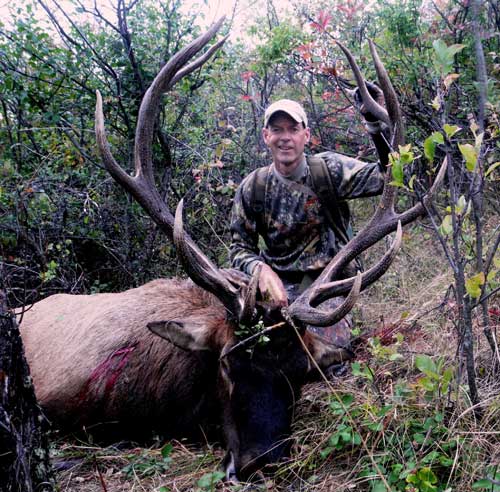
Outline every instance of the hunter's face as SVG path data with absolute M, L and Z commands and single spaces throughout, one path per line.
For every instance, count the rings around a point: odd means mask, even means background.
M 267 127 L 263 129 L 263 137 L 266 144 L 271 151 L 275 167 L 278 172 L 284 176 L 288 176 L 292 174 L 302 161 L 304 156 L 304 151 L 305 145 L 309 142 L 310 134 L 309 128 L 304 128 L 303 124 L 297 122 L 284 112 L 280 112 L 272 117 Z

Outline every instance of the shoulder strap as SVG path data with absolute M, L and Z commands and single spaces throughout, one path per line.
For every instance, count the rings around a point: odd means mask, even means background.
M 258 225 L 262 224 L 265 207 L 265 196 L 267 181 L 268 176 L 269 166 L 265 166 L 256 170 L 252 182 L 252 199 L 251 203 L 252 211 L 256 219 Z
M 322 206 L 330 227 L 345 245 L 352 236 L 352 231 L 349 222 L 349 210 L 347 204 L 339 200 L 337 190 L 333 184 L 329 170 L 324 159 L 317 155 L 306 158 L 311 173 L 312 189 L 316 194 Z

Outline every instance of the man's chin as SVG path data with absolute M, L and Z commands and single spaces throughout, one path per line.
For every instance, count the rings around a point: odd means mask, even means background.
M 275 165 L 276 168 L 280 174 L 286 177 L 292 174 L 298 166 L 298 164 L 294 161 L 289 162 L 285 162 L 281 161 L 279 164 Z

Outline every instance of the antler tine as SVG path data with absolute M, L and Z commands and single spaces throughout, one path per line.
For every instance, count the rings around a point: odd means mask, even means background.
M 402 226 L 400 220 L 397 226 L 397 230 L 395 238 L 390 247 L 379 262 L 362 274 L 361 279 L 361 291 L 362 291 L 381 277 L 389 268 L 397 254 L 402 244 Z M 310 294 L 309 298 L 311 306 L 314 307 L 329 298 L 346 294 L 351 290 L 357 277 L 350 277 L 350 278 L 318 285 Z
M 352 288 L 343 303 L 334 310 L 329 312 L 323 311 L 317 308 L 312 308 L 309 302 L 301 296 L 288 307 L 288 312 L 291 317 L 298 320 L 303 323 L 321 327 L 325 327 L 333 324 L 345 317 L 351 311 L 358 299 L 360 292 L 362 277 L 359 271 L 353 283 Z
M 258 276 L 251 279 L 248 285 L 234 285 L 200 250 L 188 235 L 184 232 L 182 222 L 182 200 L 177 210 L 175 219 L 156 188 L 154 181 L 152 161 L 152 147 L 155 125 L 162 95 L 183 77 L 204 64 L 226 41 L 227 36 L 216 43 L 202 55 L 186 66 L 186 62 L 202 49 L 218 31 L 224 20 L 224 16 L 208 30 L 181 50 L 168 61 L 155 78 L 143 97 L 139 111 L 135 140 L 134 156 L 135 164 L 135 176 L 131 176 L 122 169 L 112 156 L 105 134 L 102 98 L 98 90 L 96 96 L 96 119 L 95 126 L 97 142 L 105 165 L 111 176 L 135 198 L 163 232 L 173 239 L 178 249 L 179 257 L 188 274 L 197 284 L 216 295 L 236 318 L 253 316 Z
M 203 65 L 211 58 L 214 53 L 218 51 L 220 47 L 224 44 L 229 37 L 229 35 L 227 35 L 212 46 L 201 56 L 182 69 L 177 72 L 175 76 L 171 80 L 168 88 L 173 86 L 181 79 L 188 74 L 192 72 Z
M 440 167 L 433 184 L 427 193 L 422 197 L 420 202 L 404 212 L 394 213 L 393 204 L 396 192 L 395 188 L 389 184 L 392 176 L 387 172 L 385 178 L 384 192 L 376 211 L 369 221 L 355 237 L 345 245 L 325 268 L 322 273 L 303 295 L 311 296 L 315 303 L 318 302 L 315 295 L 324 296 L 319 289 L 316 295 L 316 289 L 323 284 L 328 283 L 334 278 L 338 278 L 347 264 L 381 239 L 397 229 L 399 223 L 403 226 L 426 214 L 426 207 L 435 194 L 446 174 L 447 164 L 446 157 Z M 371 269 L 365 273 L 362 291 L 368 286 L 368 276 Z M 337 287 L 331 291 L 337 293 Z M 388 194 L 390 200 L 386 200 Z M 389 192 L 393 193 L 392 197 Z
M 181 199 L 176 208 L 173 237 L 179 259 L 188 276 L 199 286 L 215 295 L 232 314 L 241 322 L 252 318 L 254 313 L 257 289 L 260 272 L 260 267 L 254 272 L 247 286 L 235 287 L 225 276 L 197 246 L 188 242 L 183 223 L 183 199 Z
M 403 145 L 405 131 L 401 112 L 396 93 L 385 68 L 385 67 L 381 61 L 377 51 L 375 45 L 371 39 L 368 39 L 369 46 L 372 57 L 380 86 L 384 94 L 385 103 L 390 122 L 392 125 L 391 129 L 392 137 L 392 146 L 397 149 L 399 145 Z
M 95 124 L 96 140 L 106 168 L 112 177 L 136 199 L 162 231 L 172 239 L 174 218 L 168 207 L 160 195 L 154 184 L 152 165 L 152 150 L 153 132 L 160 101 L 161 95 L 180 79 L 206 62 L 224 42 L 226 38 L 217 43 L 203 55 L 184 68 L 184 64 L 205 46 L 221 27 L 224 19 L 223 17 L 208 30 L 174 55 L 158 74 L 144 96 L 139 111 L 134 150 L 135 173 L 133 177 L 124 171 L 112 156 L 105 134 L 101 95 L 98 90 L 96 96 L 96 107 Z M 189 244 L 194 244 L 188 237 Z
M 243 308 L 239 319 L 240 323 L 251 322 L 254 317 L 255 313 L 255 309 L 257 296 L 258 285 L 262 268 L 262 264 L 260 262 L 254 270 L 251 277 L 250 281 L 248 285 L 242 292 L 244 293 L 243 298 Z
M 182 49 L 171 58 L 158 73 L 153 82 L 144 95 L 139 111 L 135 139 L 134 156 L 137 176 L 143 175 L 150 184 L 154 182 L 152 167 L 152 144 L 154 133 L 154 127 L 159 109 L 161 96 L 173 85 L 173 80 L 178 81 L 181 77 L 186 75 L 199 66 L 201 60 L 207 61 L 208 57 L 202 57 L 186 67 L 182 70 L 187 61 L 202 49 L 218 31 L 226 17 L 222 17 L 205 32 Z M 176 78 L 176 74 L 181 70 L 180 76 Z M 224 42 L 226 38 L 218 45 L 220 46 Z M 212 50 L 212 54 L 217 50 Z
M 365 108 L 379 120 L 381 120 L 389 126 L 391 126 L 391 121 L 388 112 L 381 105 L 376 102 L 370 94 L 366 86 L 364 78 L 353 56 L 347 47 L 338 41 L 336 41 L 337 44 L 345 54 L 350 65 L 358 87 Z

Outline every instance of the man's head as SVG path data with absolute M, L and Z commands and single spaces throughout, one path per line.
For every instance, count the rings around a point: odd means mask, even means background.
M 292 174 L 302 161 L 304 156 L 304 149 L 310 138 L 310 131 L 308 127 L 307 115 L 301 105 L 292 100 L 282 99 L 270 105 L 265 112 L 264 121 L 263 137 L 266 144 L 271 151 L 274 164 L 278 172 L 284 176 L 288 176 Z

